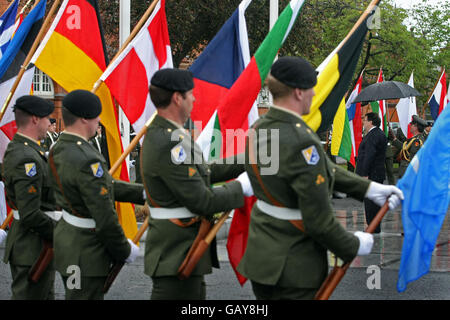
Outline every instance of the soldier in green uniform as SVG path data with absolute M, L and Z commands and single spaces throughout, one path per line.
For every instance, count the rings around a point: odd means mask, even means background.
M 66 299 L 103 299 L 104 295 L 102 291 L 106 278 L 113 262 L 131 262 L 138 256 L 138 247 L 125 237 L 114 206 L 114 201 L 120 201 L 144 204 L 143 186 L 114 180 L 108 172 L 105 159 L 88 141 L 96 132 L 101 111 L 101 102 L 97 96 L 85 90 L 74 90 L 63 99 L 62 115 L 66 128 L 50 152 L 49 159 L 57 204 L 63 209 L 62 218 L 54 230 L 55 268 L 62 276 L 65 287 Z
M 395 138 L 392 143 L 396 148 L 400 150 L 401 154 L 401 160 L 398 173 L 400 179 L 405 172 L 410 162 L 416 153 L 419 151 L 426 139 L 426 133 L 424 133 L 424 129 L 428 126 L 427 122 L 420 118 L 415 114 L 410 124 L 410 129 L 413 136 L 410 138 L 403 142 Z
M 42 140 L 41 145 L 45 152 L 48 152 L 50 148 L 57 140 L 59 136 L 57 132 L 56 131 L 56 119 L 52 118 L 50 118 L 50 123 L 51 123 L 47 131 L 45 138 Z
M 56 208 L 54 194 L 50 184 L 47 160 L 39 142 L 45 135 L 50 122 L 48 117 L 54 110 L 53 104 L 41 98 L 33 96 L 24 96 L 16 100 L 14 108 L 16 122 L 18 130 L 14 137 L 8 145 L 4 158 L 2 170 L 6 191 L 8 204 L 14 211 L 14 219 L 7 238 L 4 260 L 5 264 L 9 262 L 12 276 L 12 299 L 30 299 L 35 300 L 54 299 L 54 283 L 55 271 L 52 263 L 49 266 L 36 284 L 28 280 L 28 275 L 31 268 L 38 258 L 44 245 L 44 241 L 53 242 L 54 219 L 59 219 L 54 209 Z
M 211 250 L 206 252 L 188 279 L 182 280 L 178 279 L 177 272 L 185 258 L 199 230 L 200 223 L 199 216 L 207 217 L 220 212 L 244 206 L 244 195 L 251 195 L 252 191 L 248 177 L 244 172 L 244 164 L 223 164 L 209 165 L 205 163 L 200 148 L 183 126 L 189 116 L 193 106 L 194 98 L 192 91 L 194 85 L 192 75 L 189 71 L 176 69 L 162 69 L 154 74 L 151 80 L 150 95 L 158 113 L 148 129 L 141 149 L 142 175 L 150 207 L 149 227 L 145 249 L 145 273 L 152 278 L 153 286 L 151 299 L 191 299 L 196 300 L 205 299 L 206 294 L 203 276 L 212 272 L 212 267 L 217 261 L 215 244 L 211 244 Z M 229 182 L 216 187 L 211 187 L 212 183 L 229 180 L 238 177 L 238 181 Z
M 297 57 L 281 57 L 273 64 L 268 79 L 268 86 L 274 98 L 274 105 L 253 126 L 246 149 L 247 162 L 246 167 L 257 201 L 252 211 L 246 251 L 237 269 L 244 276 L 251 280 L 253 291 L 257 299 L 312 299 L 327 275 L 328 268 L 327 249 L 346 262 L 350 261 L 357 255 L 365 255 L 370 253 L 374 237 L 370 234 L 358 231 L 353 234 L 344 229 L 335 217 L 330 199 L 334 189 L 362 201 L 365 196 L 382 206 L 392 192 L 399 196 L 389 197 L 391 209 L 400 203 L 401 191 L 394 186 L 387 186 L 362 178 L 335 165 L 324 153 L 319 138 L 300 116 L 309 114 L 316 81 L 316 72 L 307 60 Z M 268 174 L 256 155 L 255 145 L 271 151 L 275 143 L 279 148 L 279 170 L 274 174 Z M 272 131 L 278 132 L 279 139 L 272 138 Z

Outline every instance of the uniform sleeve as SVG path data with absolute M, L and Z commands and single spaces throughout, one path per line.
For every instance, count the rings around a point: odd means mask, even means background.
M 117 261 L 124 261 L 129 255 L 131 249 L 119 223 L 117 213 L 114 208 L 113 198 L 108 187 L 111 178 L 104 167 L 100 169 L 102 173 L 100 176 L 98 169 L 95 175 L 90 165 L 95 165 L 99 162 L 92 163 L 86 162 L 77 174 L 77 183 L 79 186 L 80 196 L 88 209 L 89 213 L 96 222 L 96 226 L 95 231 L 98 238 L 112 257 Z
M 356 255 L 359 245 L 358 239 L 353 235 L 345 230 L 336 218 L 335 218 L 329 197 L 329 180 L 327 172 L 327 160 L 325 154 L 319 151 L 320 145 L 316 144 L 304 145 L 297 149 L 293 149 L 293 154 L 286 163 L 289 180 L 290 185 L 298 195 L 298 205 L 302 215 L 306 234 L 345 261 L 351 261 Z
M 208 167 L 204 165 L 187 164 L 183 163 L 177 164 L 170 160 L 170 153 L 167 152 L 161 156 L 157 170 L 160 174 L 162 180 L 173 193 L 180 203 L 194 213 L 201 215 L 208 215 L 241 207 L 244 205 L 244 198 L 242 188 L 238 181 L 234 181 L 212 188 L 206 184 L 203 177 L 209 174 L 207 171 Z
M 16 205 L 20 215 L 21 223 L 28 228 L 36 232 L 44 239 L 52 241 L 53 237 L 53 223 L 52 219 L 43 213 L 40 208 L 41 206 L 41 198 L 43 179 L 43 169 L 38 161 L 34 159 L 26 159 L 26 160 L 19 162 L 15 168 L 14 181 L 14 189 L 16 201 Z
M 215 183 L 230 180 L 238 177 L 241 173 L 245 171 L 245 154 L 243 153 L 238 155 L 224 159 L 219 159 L 218 163 L 214 162 L 210 163 L 211 175 L 211 183 Z
M 343 192 L 355 199 L 362 201 L 363 200 L 369 185 L 371 181 L 369 180 L 342 168 L 331 161 L 332 160 L 327 159 L 328 165 L 331 167 L 335 174 L 335 180 L 334 189 L 340 192 Z
M 143 196 L 144 188 L 142 184 L 135 183 L 131 183 L 119 180 L 113 180 L 114 200 L 121 202 L 128 202 L 136 204 L 143 205 L 145 201 Z

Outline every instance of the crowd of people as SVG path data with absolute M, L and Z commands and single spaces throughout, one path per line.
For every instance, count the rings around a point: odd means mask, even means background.
M 243 207 L 245 197 L 254 195 L 257 199 L 252 211 L 246 252 L 237 270 L 251 281 L 253 292 L 257 299 L 313 299 L 328 273 L 327 250 L 347 263 L 358 255 L 370 255 L 374 241 L 373 235 L 362 231 L 348 232 L 336 219 L 330 198 L 334 190 L 364 202 L 366 210 L 372 212 L 387 201 L 392 210 L 400 204 L 403 194 L 396 186 L 383 184 L 385 173 L 384 168 L 373 167 L 374 158 L 385 155 L 387 143 L 373 114 L 367 114 L 364 123 L 366 134 L 360 148 L 356 174 L 333 163 L 326 154 L 319 138 L 301 117 L 309 113 L 317 79 L 316 72 L 309 62 L 299 57 L 281 57 L 272 65 L 268 78 L 268 87 L 274 99 L 270 110 L 254 124 L 244 153 L 225 163 L 205 162 L 200 148 L 183 125 L 188 119 L 195 99 L 193 95 L 194 81 L 190 71 L 170 68 L 157 71 L 151 79 L 150 95 L 158 113 L 149 126 L 140 151 L 142 159 L 141 174 L 142 183 L 128 183 L 113 179 L 107 170 L 108 164 L 95 144 L 88 141 L 96 136 L 102 107 L 99 98 L 88 91 L 76 90 L 67 94 L 63 101 L 62 113 L 65 129 L 58 137 L 51 137 L 51 143 L 38 143 L 47 137 L 53 105 L 44 99 L 28 96 L 18 98 L 14 108 L 18 130 L 8 147 L 3 162 L 3 176 L 8 202 L 14 211 L 14 220 L 8 232 L 0 231 L 0 240 L 6 238 L 5 263 L 9 263 L 12 277 L 12 299 L 53 299 L 56 270 L 63 279 L 66 299 L 104 299 L 103 288 L 111 266 L 117 263 L 132 263 L 138 255 L 138 246 L 124 236 L 113 201 L 150 205 L 149 228 L 145 242 L 144 272 L 153 279 L 151 299 L 206 299 L 205 278 L 218 263 L 215 242 L 211 244 L 187 279 L 179 277 L 179 269 L 204 230 L 210 228 L 214 213 Z M 255 155 L 261 147 L 265 148 L 274 142 L 279 144 L 279 170 L 273 174 L 262 174 L 263 163 Z M 53 247 L 54 257 L 40 278 L 33 277 L 34 265 L 43 249 Z M 406 162 L 410 160 L 422 140 L 417 137 L 405 141 L 401 148 Z M 271 135 L 260 135 L 261 130 L 278 130 L 280 141 L 271 141 Z M 246 161 L 238 161 L 244 155 Z M 50 144 L 49 151 L 43 148 Z

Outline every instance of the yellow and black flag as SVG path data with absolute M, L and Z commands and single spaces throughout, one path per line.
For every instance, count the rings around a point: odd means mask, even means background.
M 322 132 L 327 130 L 333 122 L 333 120 L 340 105 L 343 100 L 352 80 L 368 29 L 368 24 L 371 23 L 377 7 L 376 7 L 380 0 L 373 0 L 346 37 L 326 59 L 321 64 L 317 69 L 318 73 L 319 71 L 317 84 L 314 88 L 316 94 L 313 99 L 310 113 L 302 117 L 311 128 L 317 132 Z

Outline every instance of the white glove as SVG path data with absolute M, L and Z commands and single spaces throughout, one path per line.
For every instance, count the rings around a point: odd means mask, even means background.
M 6 239 L 7 235 L 6 231 L 2 229 L 0 229 L 0 244 L 3 243 L 4 240 Z
M 391 195 L 399 197 L 399 199 L 393 199 L 389 203 L 389 209 L 392 210 L 399 205 L 400 201 L 398 200 L 400 199 L 403 200 L 404 198 L 403 193 L 400 189 L 395 186 L 391 185 L 385 185 L 375 182 L 371 182 L 365 196 L 379 206 L 383 206 L 384 204 Z
M 135 244 L 134 243 L 131 239 L 127 239 L 131 247 L 131 251 L 129 256 L 128 257 L 125 261 L 126 263 L 130 263 L 134 262 L 137 257 L 138 257 L 139 253 L 139 247 Z
M 373 246 L 374 240 L 373 235 L 369 233 L 358 231 L 357 230 L 354 234 L 359 240 L 360 245 L 358 250 L 357 255 L 366 255 L 370 254 L 371 251 Z
M 242 187 L 244 196 L 250 197 L 248 196 L 253 196 L 253 190 L 248 176 L 247 172 L 244 172 L 240 174 L 236 180 L 240 182 Z
M 389 209 L 392 210 L 393 210 L 400 205 L 401 201 L 401 200 L 397 194 L 394 194 L 390 196 L 388 200 L 389 204 Z

